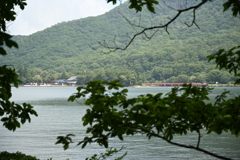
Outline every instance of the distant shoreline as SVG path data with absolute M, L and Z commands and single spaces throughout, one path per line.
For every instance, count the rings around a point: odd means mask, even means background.
M 71 86 L 67 86 L 63 85 L 65 86 L 59 85 L 19 85 L 19 87 L 76 87 L 85 86 L 83 85 L 77 85 Z M 240 87 L 240 85 L 228 84 L 208 84 L 209 87 Z M 154 86 L 156 85 L 152 86 L 141 85 L 137 85 L 135 86 L 126 86 L 129 87 L 139 88 L 146 87 L 179 87 L 177 86 Z
M 228 84 L 207 84 L 208 87 L 240 87 L 240 85 Z M 136 86 L 132 86 L 136 88 L 141 87 L 182 87 L 180 86 L 162 86 L 154 85 L 150 86 L 146 85 L 140 85 L 142 86 L 138 85 Z
M 208 86 L 213 87 L 240 87 L 240 85 L 228 84 L 208 84 Z
M 19 87 L 80 87 L 78 85 L 72 86 L 68 86 L 54 85 L 19 85 Z

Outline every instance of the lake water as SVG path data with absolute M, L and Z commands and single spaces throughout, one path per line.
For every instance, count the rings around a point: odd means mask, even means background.
M 82 125 L 81 117 L 85 114 L 87 107 L 83 105 L 84 101 L 80 100 L 77 102 L 67 102 L 68 97 L 72 94 L 76 92 L 76 88 L 72 87 L 21 87 L 17 89 L 13 87 L 13 96 L 12 100 L 19 103 L 26 102 L 32 104 L 39 115 L 38 117 L 32 117 L 32 122 L 25 124 L 14 132 L 11 132 L 1 126 L 0 147 L 0 151 L 16 152 L 19 151 L 26 154 L 35 156 L 42 160 L 46 160 L 50 158 L 54 160 L 64 160 L 68 159 L 73 160 L 82 160 L 96 153 L 100 153 L 106 150 L 95 144 L 92 144 L 83 149 L 75 144 L 85 136 L 85 129 Z M 126 137 L 123 142 L 117 139 L 111 139 L 110 146 L 115 147 L 120 147 L 123 145 L 127 148 L 122 152 L 129 151 L 125 159 L 130 160 L 177 160 L 181 159 L 188 160 L 211 160 L 215 158 L 196 151 L 173 146 L 156 138 L 149 140 L 142 135 Z M 219 136 L 215 134 L 207 135 L 203 135 L 200 147 L 210 151 L 236 159 L 240 159 L 240 138 L 237 138 L 226 133 Z M 129 97 L 135 97 L 141 94 L 151 93 L 155 94 L 159 92 L 168 93 L 171 89 L 171 87 L 155 87 L 133 88 L 129 88 Z M 67 133 L 72 133 L 76 135 L 74 139 L 76 143 L 72 144 L 68 150 L 64 151 L 61 145 L 55 145 L 56 139 L 57 136 L 69 134 Z M 187 136 L 180 136 L 175 138 L 174 141 L 191 145 L 196 145 L 197 136 L 194 133 Z M 240 94 L 240 88 L 215 88 L 211 96 L 212 98 L 225 89 L 230 90 L 234 94 Z

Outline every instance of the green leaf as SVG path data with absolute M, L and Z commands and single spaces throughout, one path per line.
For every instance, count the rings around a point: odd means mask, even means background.
M 0 49 L 0 55 L 6 55 L 7 53 L 1 46 Z
M 122 134 L 118 134 L 118 138 L 121 140 L 123 140 L 123 135 Z
M 223 5 L 224 8 L 223 12 L 224 12 L 231 6 L 231 2 L 227 1 L 229 2 L 225 2 Z

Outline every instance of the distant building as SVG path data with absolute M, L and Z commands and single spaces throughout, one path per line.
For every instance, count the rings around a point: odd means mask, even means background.
M 63 86 L 67 86 L 68 84 L 67 85 L 67 80 L 65 79 L 58 79 L 60 80 L 56 80 L 56 83 L 59 85 Z
M 60 79 L 56 80 L 56 84 L 58 85 L 65 86 L 75 86 L 77 82 L 77 76 L 71 76 L 70 78 L 66 80 L 67 79 Z
M 77 82 L 77 76 L 71 76 L 68 80 L 67 78 L 67 82 L 68 86 L 75 86 Z

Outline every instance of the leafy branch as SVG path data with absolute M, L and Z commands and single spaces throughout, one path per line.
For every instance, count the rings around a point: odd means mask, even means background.
M 0 4 L 0 9 L 1 7 L 0 14 L 0 55 L 5 55 L 7 54 L 5 50 L 2 46 L 5 44 L 6 46 L 10 48 L 13 47 L 18 48 L 18 46 L 16 42 L 10 39 L 13 37 L 10 34 L 6 33 L 7 28 L 6 23 L 10 21 L 14 21 L 16 18 L 16 12 L 14 11 L 14 7 L 17 6 L 18 6 L 23 10 L 27 4 L 26 4 L 25 0 L 10 0 L 12 1 L 6 0 L 2 0 Z
M 235 84 L 239 84 L 240 82 L 240 50 L 240 46 L 236 46 L 226 51 L 225 49 L 220 49 L 217 53 L 207 56 L 209 62 L 210 61 L 215 60 L 216 64 L 216 67 L 219 67 L 220 70 L 225 69 L 229 71 L 229 73 L 234 73 L 234 77 L 235 76 L 239 78 L 235 81 Z
M 117 153 L 123 150 L 125 147 L 122 146 L 120 149 L 111 148 L 108 150 L 106 150 L 106 153 L 102 153 L 99 155 L 95 154 L 91 157 L 89 158 L 84 159 L 86 160 L 104 160 L 109 157 L 112 156 L 112 155 Z M 127 152 L 126 152 L 121 156 L 120 157 L 113 159 L 116 160 L 120 160 L 124 158 L 127 154 Z
M 118 137 L 121 141 L 125 135 L 134 135 L 140 133 L 147 136 L 150 140 L 153 137 L 161 139 L 173 145 L 191 149 L 210 155 L 217 158 L 229 160 L 231 159 L 200 148 L 201 136 L 200 131 L 204 130 L 208 134 L 214 132 L 220 135 L 223 131 L 227 132 L 230 131 L 232 135 L 239 136 L 240 132 L 240 118 L 239 120 L 240 111 L 239 104 L 240 100 L 240 96 L 234 98 L 236 99 L 225 100 L 227 92 L 224 92 L 223 95 L 216 97 L 217 103 L 205 103 L 209 100 L 208 96 L 212 89 L 207 87 L 200 88 L 192 85 L 185 85 L 181 88 L 172 88 L 172 91 L 163 96 L 162 92 L 155 95 L 150 94 L 144 95 L 140 95 L 139 97 L 127 99 L 127 89 L 122 89 L 122 85 L 116 80 L 111 82 L 95 80 L 88 83 L 86 87 L 77 87 L 78 92 L 69 97 L 69 101 L 74 101 L 79 98 L 88 96 L 85 102 L 85 105 L 91 106 L 86 112 L 82 119 L 84 126 L 88 126 L 86 133 L 89 135 L 77 144 L 85 148 L 86 144 L 97 143 L 101 146 L 108 148 L 109 144 L 108 139 L 114 137 Z M 196 146 L 187 145 L 178 143 L 172 141 L 173 137 L 177 135 L 186 135 L 190 132 L 194 132 L 198 133 L 197 142 Z M 110 90 L 112 94 L 108 94 Z
M 15 103 L 10 101 L 11 95 L 12 97 L 11 89 L 11 85 L 12 85 L 17 88 L 19 83 L 21 82 L 18 78 L 18 76 L 15 70 L 5 65 L 4 66 L 0 66 L 0 116 L 4 117 L 0 119 L 3 123 L 3 127 L 4 126 L 9 130 L 14 131 L 27 121 L 31 123 L 31 119 L 30 115 L 33 115 L 38 116 L 36 111 L 34 110 L 32 105 L 25 103 L 21 105 Z M 11 34 L 6 33 L 7 28 L 6 25 L 7 22 L 14 21 L 16 18 L 16 12 L 15 12 L 13 7 L 18 6 L 23 10 L 27 4 L 26 4 L 25 0 L 1 0 L 0 5 L 0 55 L 5 55 L 7 54 L 4 48 L 5 46 L 9 48 L 13 47 L 18 48 L 18 44 L 10 38 L 12 38 Z
M 16 87 L 18 87 L 18 83 L 21 82 L 18 78 L 18 76 L 15 71 L 15 69 L 8 68 L 7 66 L 0 66 L 0 112 L 0 116 L 4 117 L 0 119 L 3 123 L 3 127 L 4 126 L 9 130 L 15 131 L 16 129 L 20 127 L 20 124 L 24 124 L 26 121 L 31 122 L 31 120 L 30 115 L 34 115 L 37 116 L 37 113 L 30 104 L 24 103 L 21 105 L 15 103 L 10 101 L 11 96 L 12 98 L 11 88 L 11 84 L 12 84 Z

